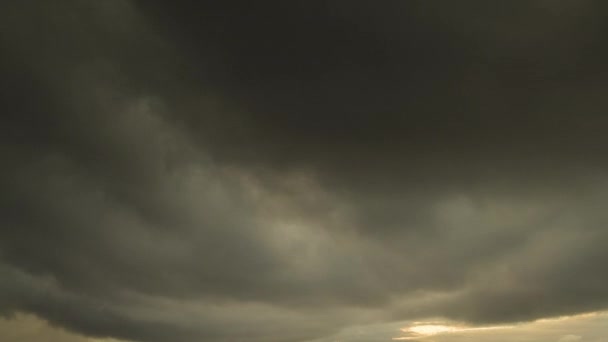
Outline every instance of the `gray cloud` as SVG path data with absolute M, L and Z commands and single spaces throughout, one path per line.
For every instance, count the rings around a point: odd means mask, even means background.
M 473 323 L 510 322 L 605 309 L 608 301 L 604 263 L 606 190 L 603 77 L 605 53 L 602 2 L 584 1 L 442 4 L 390 1 L 377 5 L 354 1 L 233 3 L 190 2 L 66 1 L 51 4 L 40 1 L 2 4 L 0 38 L 7 51 L 0 62 L 6 72 L 2 134 L 2 226 L 0 230 L 0 309 L 3 314 L 26 312 L 85 335 L 144 341 L 301 341 L 328 336 L 343 328 L 373 323 L 441 316 Z

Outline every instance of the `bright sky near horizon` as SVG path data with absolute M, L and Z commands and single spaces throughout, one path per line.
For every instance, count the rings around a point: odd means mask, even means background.
M 484 342 L 489 340 L 499 342 L 604 342 L 608 340 L 608 313 L 604 312 L 576 315 L 545 319 L 532 322 L 508 325 L 473 327 L 442 321 L 382 324 L 352 327 L 332 336 L 308 342 L 366 342 L 412 341 L 429 342 Z M 2 341 L 11 342 L 129 342 L 125 340 L 119 340 L 108 338 L 89 338 L 69 332 L 59 327 L 54 327 L 32 315 L 20 314 L 13 317 L 0 319 L 0 329 Z

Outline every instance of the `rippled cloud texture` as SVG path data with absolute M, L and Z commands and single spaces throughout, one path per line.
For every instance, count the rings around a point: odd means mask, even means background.
M 546 318 L 608 309 L 608 238 L 607 109 L 606 87 L 608 48 L 607 2 L 586 0 L 532 1 L 223 1 L 33 0 L 3 2 L 0 6 L 1 67 L 3 71 L 1 140 L 0 313 L 7 317 L 35 317 L 80 336 L 149 342 L 232 341 L 305 341 L 327 338 L 356 327 L 441 318 L 473 327 L 518 324 Z M 564 333 L 561 341 L 572 341 L 578 334 Z

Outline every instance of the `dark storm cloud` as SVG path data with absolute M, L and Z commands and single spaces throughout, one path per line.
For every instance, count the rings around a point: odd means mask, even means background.
M 235 340 L 294 341 L 324 336 L 345 326 L 437 315 L 479 323 L 523 320 L 602 309 L 608 305 L 604 265 L 606 184 L 604 95 L 605 25 L 602 15 L 606 5 L 597 1 L 468 2 L 463 3 L 325 1 L 139 2 L 111 1 L 12 2 L 1 6 L 4 75 L 2 141 L 2 228 L 0 232 L 0 308 L 5 315 L 23 310 L 83 334 L 147 341 Z
M 593 18 L 596 5 L 554 4 L 537 2 L 496 5 L 473 3 L 464 9 L 459 5 L 431 5 L 415 2 L 387 1 L 381 5 L 330 1 L 318 3 L 298 2 L 288 5 L 277 2 L 200 5 L 191 3 L 161 9 L 161 21 L 195 61 L 218 55 L 222 86 L 246 108 L 244 132 L 237 130 L 224 139 L 211 135 L 206 145 L 224 143 L 221 155 L 225 157 L 267 159 L 275 163 L 305 163 L 352 177 L 360 175 L 357 171 L 342 172 L 365 159 L 364 174 L 375 165 L 380 169 L 388 165 L 406 171 L 415 163 L 456 163 L 464 158 L 469 164 L 480 159 L 484 163 L 527 156 L 531 160 L 543 152 L 547 160 L 573 154 L 569 144 L 576 142 L 578 147 L 592 147 L 601 136 L 584 134 L 604 120 L 595 110 L 580 113 L 586 120 L 568 114 L 584 103 L 596 109 L 589 101 L 603 101 L 597 91 L 588 93 L 604 77 L 598 69 L 605 54 L 601 37 L 600 18 Z M 193 114 L 203 127 L 223 124 L 214 117 L 206 119 L 195 110 Z M 240 138 L 255 146 L 244 149 L 233 141 Z

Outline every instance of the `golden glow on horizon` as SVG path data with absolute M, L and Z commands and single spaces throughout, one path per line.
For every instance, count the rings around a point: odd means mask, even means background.
M 397 337 L 393 338 L 393 340 L 412 340 L 430 336 L 462 332 L 469 332 L 482 331 L 512 328 L 514 326 L 500 326 L 478 327 L 471 327 L 441 324 L 434 322 L 414 322 L 412 326 L 400 329 L 405 333 L 409 334 L 411 336 Z
M 458 328 L 450 326 L 442 325 L 418 325 L 410 328 L 404 329 L 402 330 L 406 332 L 411 332 L 422 335 L 432 335 L 456 331 Z
M 569 316 L 562 316 L 540 319 L 526 323 L 514 325 L 473 327 L 461 325 L 446 321 L 417 322 L 413 322 L 408 326 L 400 329 L 406 336 L 395 337 L 391 339 L 396 340 L 426 340 L 435 336 L 445 336 L 458 333 L 473 333 L 491 330 L 510 330 L 519 329 L 542 329 L 555 324 L 564 324 L 568 322 L 574 323 L 588 319 L 592 319 L 602 317 L 608 317 L 608 312 L 592 312 Z

